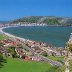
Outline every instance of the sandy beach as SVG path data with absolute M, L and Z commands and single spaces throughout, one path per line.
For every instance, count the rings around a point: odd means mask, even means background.
M 1 33 L 6 35 L 10 37 L 18 39 L 22 41 L 31 41 L 31 40 L 19 37 L 8 33 L 3 31 L 4 28 L 14 27 L 18 27 L 16 26 L 11 26 L 7 27 L 4 27 L 0 28 L 0 31 Z
M 34 23 L 32 24 L 23 24 L 19 25 L 19 23 L 17 26 L 17 24 L 13 26 L 11 26 L 1 27 L 0 30 L 1 33 L 13 38 L 18 39 L 21 41 L 25 42 L 25 41 L 29 42 L 27 41 L 32 42 L 32 40 L 28 39 L 27 39 L 13 35 L 9 33 L 3 31 L 4 28 L 14 27 L 25 26 L 48 26 L 45 24 L 38 24 Z
M 27 39 L 13 35 L 9 33 L 3 31 L 4 28 L 15 27 L 19 27 L 19 25 L 15 26 L 11 26 L 1 27 L 0 30 L 1 33 L 6 35 L 10 37 L 10 38 L 17 39 L 18 39 L 23 42 L 35 42 L 33 40 Z M 69 40 L 70 43 L 72 43 L 72 35 L 71 33 Z M 23 24 L 23 26 L 24 26 L 24 25 Z M 28 25 L 27 24 L 27 26 L 28 26 Z

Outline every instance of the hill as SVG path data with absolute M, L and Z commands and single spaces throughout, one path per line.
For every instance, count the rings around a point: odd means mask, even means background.
M 11 21 L 10 23 L 21 23 L 26 24 L 31 23 L 29 24 L 35 23 L 39 24 L 43 23 L 49 25 L 55 25 L 68 26 L 72 26 L 72 18 L 66 17 L 62 17 L 48 16 L 27 16 L 29 17 L 25 17 Z
M 0 68 L 0 72 L 64 72 L 65 68 L 64 70 L 65 66 L 64 65 L 61 67 L 51 66 L 50 64 L 46 63 L 38 62 L 28 61 L 24 61 L 17 59 L 7 58 L 7 63 L 4 63 L 4 67 Z M 70 70 L 72 69 L 70 64 Z M 72 71 L 70 71 L 70 72 L 71 72 Z
M 9 23 L 9 21 L 0 21 L 0 24 L 5 24 Z

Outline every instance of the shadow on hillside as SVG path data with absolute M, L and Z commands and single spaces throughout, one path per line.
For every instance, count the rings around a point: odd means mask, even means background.
M 0 68 L 2 68 L 4 66 L 1 62 L 0 64 Z
M 0 61 L 0 68 L 4 67 L 4 63 L 7 63 L 7 60 L 6 59 L 2 59 L 4 60 Z

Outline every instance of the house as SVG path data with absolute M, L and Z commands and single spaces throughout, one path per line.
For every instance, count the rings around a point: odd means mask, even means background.
M 42 59 L 41 58 L 37 56 L 33 56 L 32 59 L 32 61 L 41 61 Z

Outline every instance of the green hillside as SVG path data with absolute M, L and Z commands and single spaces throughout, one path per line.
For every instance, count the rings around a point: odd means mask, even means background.
M 39 24 L 43 23 L 49 25 L 55 25 L 68 26 L 72 26 L 72 18 L 60 17 L 56 17 L 52 16 L 54 17 L 50 16 L 28 16 L 30 17 L 25 17 L 14 20 L 9 23 L 21 23 L 25 24 L 28 23 L 26 24 L 31 23 L 29 24 L 34 23 L 39 23 Z
M 8 58 L 7 61 L 8 62 L 4 64 L 3 68 L 0 68 L 0 72 L 50 72 L 47 70 L 50 70 L 51 65 L 46 63 L 36 62 L 28 61 L 24 61 L 16 59 Z

